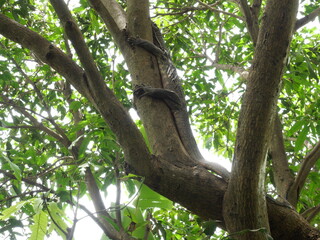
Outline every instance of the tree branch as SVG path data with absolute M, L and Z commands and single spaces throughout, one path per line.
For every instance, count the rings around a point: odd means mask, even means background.
M 124 230 L 122 225 L 120 204 L 121 194 L 121 184 L 119 167 L 120 163 L 120 159 L 119 152 L 116 152 L 116 155 L 114 163 L 114 169 L 116 185 L 117 192 L 116 193 L 115 209 L 116 213 L 116 221 L 119 227 L 121 232 L 125 231 Z
M 54 132 L 40 123 L 31 115 L 27 112 L 23 110 L 27 110 L 26 109 L 22 107 L 20 107 L 16 105 L 11 105 L 18 111 L 19 111 L 17 108 L 21 109 L 24 112 L 19 112 L 23 114 L 27 117 L 33 122 L 35 127 L 39 127 L 40 125 L 41 130 L 45 131 L 46 132 L 50 135 L 55 138 L 65 146 L 68 147 L 71 143 L 68 138 L 65 134 L 64 130 L 56 123 L 54 119 L 51 115 L 51 111 L 49 106 L 48 105 L 45 101 L 41 92 L 37 86 L 36 85 L 23 70 L 21 67 L 13 57 L 9 56 L 8 57 L 13 63 L 17 69 L 24 78 L 26 82 L 32 86 L 36 94 L 40 100 L 46 110 L 49 117 L 44 119 L 46 119 L 53 125 L 57 132 L 57 133 Z M 6 48 L 1 42 L 0 46 L 4 49 L 6 49 Z M 9 101 L 7 102 L 13 104 L 13 101 Z M 3 98 L 7 98 L 4 95 Z M 61 136 L 61 138 L 57 138 L 57 137 Z M 76 152 L 73 153 L 77 154 Z
M 258 39 L 255 50 L 252 66 L 248 78 L 246 91 L 243 97 L 243 101 L 239 118 L 234 157 L 232 168 L 231 176 L 225 196 L 223 209 L 224 217 L 229 233 L 237 232 L 246 229 L 259 229 L 262 227 L 269 231 L 269 227 L 264 188 L 265 190 L 265 164 L 268 144 L 272 127 L 272 122 L 275 112 L 275 108 L 278 98 L 284 64 L 287 54 L 288 47 L 292 34 L 298 6 L 298 0 L 285 0 L 281 1 L 275 0 L 268 0 L 266 6 L 263 20 L 259 31 L 257 25 L 250 12 L 250 10 L 245 0 L 240 0 L 241 5 L 246 17 L 248 27 L 254 42 Z M 267 239 L 263 233 L 246 233 L 236 238 L 239 239 L 250 239 L 254 240 Z
M 107 27 L 114 39 L 116 44 L 119 46 L 122 52 L 125 52 L 125 50 L 128 46 L 124 36 L 123 31 L 126 27 L 127 21 L 128 23 L 126 14 L 123 9 L 116 0 L 89 0 L 92 6 L 95 10 L 100 16 L 106 25 Z
M 61 143 L 67 148 L 69 147 L 71 143 L 65 134 L 61 135 L 55 132 L 49 128 L 45 126 L 41 123 L 34 117 L 24 108 L 17 105 L 8 99 L 6 96 L 2 95 L 1 94 L 2 98 L 6 99 L 6 104 L 12 106 L 15 110 L 19 112 L 31 121 L 32 125 L 36 128 L 46 133 L 52 137 L 56 139 Z
M 39 59 L 52 67 L 63 76 L 83 95 L 96 107 L 117 137 L 124 151 L 125 157 L 128 162 L 141 173 L 150 173 L 148 163 L 151 156 L 140 132 L 132 120 L 128 113 L 117 99 L 111 90 L 106 86 L 104 82 L 97 79 L 89 79 L 84 71 L 71 59 L 59 49 L 54 46 L 43 37 L 0 13 L 0 33 L 10 39 L 33 51 L 37 55 Z
M 310 222 L 319 214 L 320 210 L 320 204 L 316 206 L 309 209 L 308 209 L 301 214 L 308 222 Z
M 124 232 L 121 233 L 117 231 L 107 219 L 111 220 L 111 221 L 115 222 L 115 221 L 109 214 L 106 209 L 101 197 L 100 192 L 96 183 L 93 175 L 91 171 L 90 167 L 87 167 L 85 172 L 85 176 L 87 188 L 89 192 L 90 196 L 92 200 L 100 222 L 104 225 L 107 230 L 107 236 L 111 238 L 112 239 L 132 239 L 131 237 Z
M 291 186 L 288 192 L 288 201 L 295 207 L 299 198 L 300 191 L 301 191 L 309 173 L 314 166 L 316 162 L 320 157 L 320 140 L 313 149 L 307 155 L 304 159 L 303 161 L 300 169 L 293 184 Z
M 133 240 L 135 239 L 131 237 L 126 235 L 120 235 L 120 233 L 116 231 L 112 225 L 104 218 L 103 217 L 98 219 L 84 206 L 80 204 L 79 203 L 79 207 L 84 211 L 97 223 L 107 236 L 112 237 L 114 237 L 111 239 L 120 240 Z M 98 189 L 95 182 L 91 182 L 95 180 L 94 179 L 91 172 L 91 177 L 89 176 L 87 180 L 91 181 L 90 182 L 89 186 L 93 186 L 94 190 L 93 189 L 94 192 L 98 191 L 99 195 L 94 195 L 93 197 L 99 196 L 101 202 L 103 206 L 102 212 L 102 216 L 104 216 L 110 219 L 112 219 L 108 213 L 107 213 L 103 203 Z M 34 181 L 27 178 L 23 178 L 20 180 L 30 185 L 35 186 L 48 193 L 49 192 L 54 193 L 54 191 L 47 187 Z M 12 174 L 4 170 L 0 169 L 0 173 L 7 177 L 11 179 L 16 179 L 16 177 Z M 75 204 L 71 201 L 67 201 L 69 204 L 73 205 Z M 101 214 L 99 210 L 98 215 Z M 87 173 L 86 171 L 86 175 L 87 177 Z M 89 191 L 90 192 L 91 188 Z
M 284 143 L 283 138 L 281 123 L 278 114 L 276 114 L 274 122 L 273 132 L 273 136 L 271 137 L 270 152 L 272 159 L 272 168 L 277 192 L 283 199 L 287 199 L 287 192 L 294 180 L 294 178 L 290 171 L 288 161 L 286 155 Z
M 52 190 L 51 189 L 28 178 L 26 178 L 22 177 L 21 180 L 22 181 L 33 186 L 35 186 L 46 192 L 52 192 Z M 16 179 L 16 177 L 12 174 L 11 173 L 4 170 L 0 169 L 0 173 L 7 177 L 9 177 L 11 179 Z
M 306 16 L 302 18 L 297 20 L 295 26 L 294 30 L 297 31 L 297 30 L 305 25 L 310 22 L 315 20 L 316 17 L 320 15 L 320 8 L 318 8 L 314 10 L 308 15 L 306 15 Z
M 250 8 L 248 5 L 248 4 L 247 0 L 239 0 L 240 4 L 240 7 L 245 17 L 246 22 L 248 30 L 254 45 L 256 44 L 258 36 L 259 30 L 258 18 L 258 14 L 260 9 L 261 3 L 262 2 L 258 0 L 254 1 L 254 12 L 251 12 Z
M 71 41 L 74 47 L 82 65 L 84 68 L 86 74 L 89 91 L 93 99 L 97 99 L 94 88 L 105 88 L 105 84 L 103 79 L 86 44 L 82 34 L 77 24 L 73 19 L 69 10 L 64 0 L 50 0 L 50 1 L 56 12 L 68 37 Z
M 220 13 L 231 16 L 232 17 L 233 17 L 242 21 L 244 21 L 244 18 L 241 17 L 235 14 L 220 10 L 213 8 L 213 6 L 211 6 L 215 4 L 209 5 L 199 0 L 196 0 L 199 4 L 203 6 L 207 9 L 208 9 L 214 12 Z

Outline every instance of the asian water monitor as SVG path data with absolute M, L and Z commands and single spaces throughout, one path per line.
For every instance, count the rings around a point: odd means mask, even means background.
M 161 99 L 166 102 L 166 103 L 172 111 L 179 136 L 184 147 L 188 154 L 202 166 L 217 173 L 226 179 L 229 179 L 229 172 L 221 166 L 215 163 L 207 162 L 201 154 L 198 148 L 192 132 L 189 120 L 184 93 L 181 84 L 178 74 L 166 47 L 165 46 L 160 29 L 152 22 L 153 38 L 153 42 L 136 37 L 128 37 L 127 39 L 131 46 L 137 46 L 142 48 L 154 55 L 156 57 L 161 78 L 163 88 L 155 88 L 147 86 L 136 86 L 134 93 L 139 99 L 145 96 Z

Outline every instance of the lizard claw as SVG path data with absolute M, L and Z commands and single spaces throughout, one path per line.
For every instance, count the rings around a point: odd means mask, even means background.
M 140 99 L 145 94 L 145 90 L 143 86 L 137 85 L 136 84 L 135 88 L 134 92 L 133 92 L 135 96 L 139 98 Z

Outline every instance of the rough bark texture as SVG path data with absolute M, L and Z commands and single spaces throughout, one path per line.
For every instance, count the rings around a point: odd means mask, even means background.
M 272 138 L 270 146 L 270 153 L 272 160 L 272 168 L 277 192 L 283 199 L 287 199 L 287 194 L 289 187 L 293 184 L 294 178 L 289 168 L 288 161 L 285 152 L 285 148 L 284 144 L 281 124 L 280 119 L 276 115 L 274 123 L 274 129 Z
M 268 218 L 267 214 L 264 189 L 265 169 L 265 163 L 269 137 L 270 129 L 272 129 L 272 122 L 280 86 L 280 81 L 295 21 L 298 3 L 298 1 L 289 0 L 285 1 L 269 0 L 267 4 L 258 37 L 252 68 L 249 74 L 247 88 L 244 97 L 239 120 L 235 150 L 231 177 L 225 197 L 224 202 L 224 218 L 229 232 L 234 233 L 241 231 L 259 229 L 263 228 L 269 230 Z M 266 239 L 266 233 L 259 232 L 249 232 L 235 235 L 236 239 Z

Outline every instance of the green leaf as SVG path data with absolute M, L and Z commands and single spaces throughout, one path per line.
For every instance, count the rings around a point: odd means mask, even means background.
M 150 189 L 150 188 L 143 184 L 141 188 L 139 196 L 136 201 L 136 206 L 141 208 L 142 209 L 146 209 L 152 207 L 156 207 L 169 210 L 173 207 L 172 201 L 171 201 L 161 195 Z
M 19 210 L 27 203 L 29 202 L 29 200 L 27 201 L 23 201 L 19 202 L 16 204 L 6 209 L 1 212 L 2 215 L 0 215 L 0 220 L 5 220 L 12 216 L 13 216 L 13 214 L 17 212 Z
M 43 211 L 38 212 L 40 213 L 35 214 L 33 218 L 34 224 L 30 226 L 31 231 L 32 231 L 31 235 L 28 240 L 44 240 L 45 235 L 47 230 L 48 218 L 47 214 Z
M 74 111 L 79 109 L 82 105 L 82 103 L 78 101 L 73 101 L 72 103 L 71 101 L 70 107 L 69 105 L 70 110 L 74 110 Z
M 42 198 L 34 198 L 33 201 L 33 208 L 35 212 L 36 213 L 40 212 L 42 210 L 42 206 L 43 202 Z
M 287 134 L 289 135 L 287 136 L 292 136 L 293 134 L 294 133 L 301 129 L 302 126 L 306 123 L 305 120 L 299 120 L 301 121 L 297 121 L 290 129 Z
M 79 148 L 79 155 L 80 159 L 82 157 L 84 157 L 84 155 L 87 149 L 89 142 L 90 144 L 91 138 L 90 136 L 85 136 L 82 140 L 81 144 Z
M 64 230 L 66 232 L 68 227 L 63 218 L 65 217 L 65 213 L 58 207 L 57 203 L 53 202 L 49 202 L 47 206 L 50 213 L 50 217 L 54 220 L 56 224 L 55 224 L 52 222 L 49 227 L 48 229 L 48 233 L 51 233 L 54 229 L 61 237 L 65 237 L 65 235 L 60 229 L 60 228 Z M 57 225 L 60 227 L 59 229 L 57 226 Z
M 309 74 L 310 76 L 308 77 L 313 78 L 319 81 L 318 76 L 314 69 L 313 70 L 313 66 L 312 66 L 308 57 L 308 56 L 305 55 L 305 59 L 308 67 Z
M 216 222 L 211 220 L 212 221 L 207 221 L 203 223 L 202 222 L 202 226 L 204 227 L 204 233 L 208 236 L 213 235 L 217 227 Z
M 15 173 L 13 173 L 17 180 L 20 181 L 21 181 L 21 179 L 22 177 L 20 168 L 14 163 L 6 156 L 2 154 L 0 155 L 8 162 L 10 167 L 13 171 Z
M 295 144 L 295 150 L 294 148 L 295 152 L 296 152 L 300 151 L 303 147 L 305 140 L 306 140 L 309 129 L 309 126 L 305 126 L 299 134 Z
M 0 8 L 3 6 L 6 1 L 7 0 L 0 0 Z

